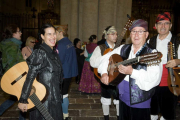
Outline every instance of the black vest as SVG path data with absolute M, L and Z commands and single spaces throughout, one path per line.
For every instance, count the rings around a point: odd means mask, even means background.
M 135 83 L 135 79 L 134 79 L 130 77 L 129 80 L 130 97 L 130 101 L 131 105 L 140 103 L 145 101 L 151 98 L 153 95 L 155 91 L 155 88 L 150 89 L 152 90 L 147 91 L 141 90 Z M 128 59 L 131 49 L 132 44 L 127 44 L 123 46 L 121 50 L 121 53 L 120 54 L 123 59 Z M 146 54 L 151 53 L 153 49 L 147 44 L 139 54 L 139 56 Z M 137 69 L 138 70 L 142 69 L 147 70 L 147 65 L 138 63 L 136 65 L 132 65 L 133 69 Z
M 175 49 L 175 53 L 174 51 L 175 55 L 174 57 L 173 55 L 173 59 L 177 59 L 178 57 L 178 49 L 180 42 L 180 41 L 177 36 L 172 35 L 171 41 L 173 45 L 174 43 Z M 153 37 L 149 40 L 149 43 L 153 49 L 156 49 L 157 39 L 157 35 Z M 167 45 L 166 47 L 168 47 Z

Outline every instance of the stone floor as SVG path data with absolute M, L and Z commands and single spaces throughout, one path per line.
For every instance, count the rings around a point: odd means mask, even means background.
M 82 93 L 78 91 L 78 86 L 75 82 L 74 79 L 71 84 L 69 95 L 69 99 L 70 103 L 69 108 L 69 114 L 72 119 L 70 120 L 103 120 L 103 113 L 101 107 L 100 98 L 100 94 L 90 94 Z M 0 115 L 0 120 L 18 120 L 19 112 L 19 111 L 17 108 L 17 103 L 16 103 L 1 116 Z M 111 105 L 110 108 L 110 120 L 116 120 L 116 113 L 114 105 Z M 1 104 L 7 99 L 9 95 L 5 93 L 0 89 L 0 104 Z M 180 120 L 180 108 L 178 105 L 177 110 L 177 119 L 175 120 Z M 28 116 L 27 119 L 28 120 Z
M 73 79 L 70 87 L 69 96 L 69 103 L 70 101 L 69 110 L 69 114 L 71 118 L 71 120 L 103 120 L 103 113 L 101 107 L 100 98 L 100 94 L 92 94 L 82 93 L 78 91 L 78 84 L 75 83 L 75 79 L 74 81 Z M 18 120 L 19 112 L 19 111 L 17 108 L 17 103 L 10 108 L 1 116 L 0 115 L 0 120 Z M 110 120 L 116 120 L 116 113 L 114 105 L 111 105 L 110 108 Z M 7 98 L 8 100 L 9 95 L 5 93 L 0 89 L 0 104 L 2 104 Z M 28 116 L 27 119 L 28 120 Z

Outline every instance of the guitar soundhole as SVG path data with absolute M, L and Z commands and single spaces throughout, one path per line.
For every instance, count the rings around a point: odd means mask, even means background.
M 22 74 L 14 80 L 11 84 L 12 85 L 13 85 L 18 81 L 24 76 L 28 73 L 26 72 L 25 72 Z

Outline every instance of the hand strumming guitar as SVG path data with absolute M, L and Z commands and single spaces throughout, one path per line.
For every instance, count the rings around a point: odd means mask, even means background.
M 120 73 L 130 75 L 132 74 L 133 69 L 131 65 L 127 66 L 123 66 L 122 64 L 117 67 L 120 69 L 118 69 Z M 109 84 L 108 80 L 109 82 L 109 77 L 107 73 L 103 73 L 105 74 L 102 74 L 101 78 L 101 82 L 107 85 Z
M 121 65 L 118 66 L 119 69 L 118 69 L 120 73 L 128 75 L 131 75 L 133 70 L 132 66 L 131 65 L 127 66 L 125 66 L 121 64 Z

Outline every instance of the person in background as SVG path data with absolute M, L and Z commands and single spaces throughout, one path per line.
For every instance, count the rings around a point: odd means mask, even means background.
M 72 78 L 77 76 L 78 74 L 78 68 L 76 56 L 76 52 L 74 46 L 70 40 L 66 37 L 67 35 L 67 29 L 64 29 L 66 28 L 62 26 L 58 26 L 56 27 L 57 43 L 57 49 L 59 57 L 62 63 L 64 76 L 62 88 L 63 100 L 62 106 L 64 119 L 67 120 L 69 120 L 70 119 L 68 111 L 69 101 L 68 96 L 69 88 Z
M 100 61 L 104 53 L 107 49 L 114 49 L 115 47 L 115 43 L 117 40 L 117 32 L 115 27 L 113 26 L 109 26 L 104 30 L 103 34 L 106 40 L 105 43 L 100 45 L 96 47 L 90 59 L 90 63 L 91 67 L 96 68 L 100 65 L 101 61 Z M 117 88 L 116 86 L 106 85 L 102 83 L 101 84 L 101 100 L 103 112 L 104 118 L 105 120 L 109 120 L 109 115 L 111 102 L 112 97 L 114 99 L 113 102 L 116 107 L 117 120 L 118 118 L 119 120 L 119 101 Z
M 118 65 L 118 71 L 123 74 L 126 75 L 124 79 L 117 85 L 119 92 L 119 120 L 150 120 L 150 108 L 151 98 L 155 91 L 155 87 L 159 84 L 161 75 L 161 73 L 162 67 L 160 62 L 159 65 L 154 66 L 156 65 L 149 66 L 145 64 L 140 63 L 136 63 L 136 64 L 126 66 L 122 64 Z M 157 52 L 157 50 L 151 48 L 146 42 L 146 40 L 149 34 L 148 29 L 148 24 L 145 20 L 139 19 L 134 21 L 132 25 L 129 29 L 131 31 L 130 35 L 132 42 L 132 44 L 126 44 L 122 45 L 115 49 L 111 52 L 104 55 L 100 61 L 100 64 L 98 68 L 98 71 L 101 75 L 101 79 L 102 83 L 108 85 L 108 82 L 109 78 L 107 69 L 109 61 L 110 56 L 114 54 L 116 54 L 120 55 L 123 59 L 123 60 L 132 59 L 138 56 L 155 52 Z
M 0 42 L 0 50 L 2 53 L 2 63 L 4 72 L 8 71 L 8 70 L 16 64 L 20 62 L 24 61 L 23 57 L 21 53 L 21 49 L 20 49 L 22 44 L 21 37 L 22 34 L 19 27 L 18 26 L 14 24 L 10 24 L 5 28 L 3 36 L 4 36 L 4 40 Z M 14 96 L 10 95 L 10 98 L 1 104 L 0 109 L 0 116 L 9 108 L 17 101 L 17 98 Z M 19 120 L 25 120 L 25 115 L 27 114 L 23 114 L 21 111 L 20 113 Z
M 39 74 L 39 78 L 38 82 L 39 82 L 45 86 L 49 94 L 46 98 L 44 103 L 43 104 L 47 110 L 54 120 L 63 120 L 62 107 L 62 92 L 61 88 L 63 80 L 63 72 L 61 62 L 58 56 L 54 47 L 56 43 L 56 31 L 54 26 L 50 24 L 44 24 L 41 28 L 40 32 L 43 43 L 39 46 L 39 48 L 34 50 L 33 52 L 26 60 L 27 63 L 29 68 L 26 79 L 23 86 L 21 96 L 19 100 L 18 108 L 23 112 L 27 112 L 28 101 L 27 100 L 30 94 L 32 86 L 32 84 L 36 76 Z M 44 120 L 44 117 L 40 114 L 39 110 L 35 107 L 35 109 L 31 110 L 30 113 L 30 120 Z
M 32 54 L 34 46 L 36 42 L 36 38 L 35 38 L 31 36 L 29 36 L 26 41 L 26 42 L 25 46 L 26 45 L 23 49 L 22 47 L 22 52 L 21 50 L 24 60 L 25 60 Z
M 74 41 L 74 46 L 76 50 L 77 59 L 78 65 L 78 76 L 76 78 L 76 83 L 79 84 L 81 78 L 82 70 L 84 63 L 85 57 L 84 56 L 84 52 L 81 48 L 81 40 L 77 38 L 75 38 Z
M 2 76 L 3 76 L 4 72 L 2 64 L 2 52 L 0 50 L 0 80 Z M 1 88 L 0 87 L 0 89 L 1 89 Z
M 103 34 L 102 37 L 103 38 L 99 41 L 97 43 L 98 46 L 104 44 L 105 44 L 106 40 L 105 38 L 105 34 Z
M 157 35 L 153 37 L 148 41 L 151 46 L 159 51 L 163 54 L 162 58 L 163 70 L 161 74 L 162 75 L 160 84 L 156 88 L 156 90 L 151 102 L 151 119 L 153 120 L 157 120 L 158 118 L 158 116 L 161 112 L 161 116 L 160 120 L 175 120 L 176 118 L 176 112 L 177 100 L 177 96 L 175 95 L 169 90 L 168 85 L 167 78 L 168 80 L 168 68 L 172 68 L 178 65 L 180 65 L 180 49 L 179 44 L 180 42 L 177 36 L 173 35 L 172 34 L 170 31 L 172 26 L 170 13 L 168 12 L 163 12 L 165 13 L 158 14 L 155 25 L 156 30 L 157 28 L 158 35 Z M 173 56 L 173 60 L 169 60 L 169 62 L 167 58 L 168 50 L 168 43 L 171 41 L 173 45 L 174 43 L 174 48 L 175 50 Z
M 80 82 L 79 87 L 79 91 L 87 93 L 100 93 L 101 91 L 100 87 L 100 83 L 95 79 L 94 73 L 92 67 L 90 65 L 89 60 L 94 50 L 97 46 L 97 36 L 95 35 L 91 35 L 89 39 L 90 43 L 86 45 L 85 52 L 84 51 L 84 56 L 86 57 L 83 68 Z

